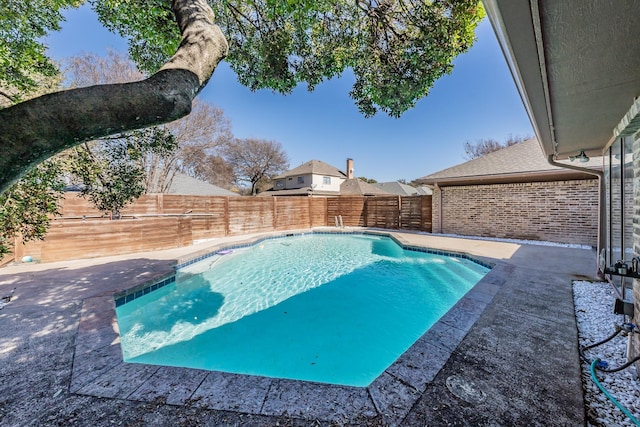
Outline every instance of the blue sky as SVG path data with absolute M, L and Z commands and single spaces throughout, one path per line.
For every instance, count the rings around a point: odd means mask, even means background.
M 477 29 L 477 41 L 468 52 L 456 58 L 453 72 L 438 80 L 428 96 L 419 101 L 416 107 L 397 119 L 380 114 L 368 119 L 361 115 L 348 95 L 354 80 L 350 72 L 321 84 L 311 93 L 302 84 L 291 95 L 280 95 L 267 90 L 252 92 L 241 85 L 226 63 L 220 64 L 209 83 L 199 96 L 208 102 L 222 108 L 231 121 L 234 135 L 240 138 L 253 137 L 278 141 L 289 156 L 291 168 L 313 159 L 322 160 L 343 170 L 348 156 L 354 159 L 355 175 L 375 179 L 381 182 L 402 179 L 411 180 L 464 162 L 464 142 L 490 138 L 503 141 L 510 135 L 533 135 L 532 128 L 490 24 L 486 18 Z M 105 55 L 108 48 L 126 51 L 126 42 L 102 27 L 91 10 L 86 6 L 68 11 L 61 31 L 51 34 L 45 41 L 50 56 L 57 59 L 87 53 Z

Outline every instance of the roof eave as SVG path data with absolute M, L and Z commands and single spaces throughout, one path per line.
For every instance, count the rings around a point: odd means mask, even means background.
M 416 181 L 426 185 L 453 186 L 487 184 L 499 184 L 518 183 L 559 181 L 574 180 L 594 179 L 594 175 L 582 172 L 566 169 L 568 170 L 530 172 L 503 174 L 472 176 L 433 178 L 423 178 Z
M 544 54 L 539 54 L 539 29 L 535 26 L 539 24 L 539 16 L 534 16 L 533 9 L 529 0 L 483 0 L 487 15 L 491 23 L 519 94 L 529 117 L 535 133 L 545 155 L 554 154 L 554 138 L 548 99 L 548 83 L 544 61 Z

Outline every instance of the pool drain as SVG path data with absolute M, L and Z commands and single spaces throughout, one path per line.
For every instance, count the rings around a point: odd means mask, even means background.
M 486 394 L 481 390 L 477 388 L 473 382 L 466 380 L 455 375 L 454 375 L 447 378 L 445 382 L 449 391 L 457 397 L 471 404 L 478 404 L 482 402 L 486 399 Z

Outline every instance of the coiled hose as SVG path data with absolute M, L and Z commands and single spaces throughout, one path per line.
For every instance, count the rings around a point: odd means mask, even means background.
M 623 406 L 603 387 L 597 378 L 595 374 L 595 370 L 599 360 L 597 358 L 591 363 L 590 368 L 591 378 L 596 385 L 614 405 L 620 409 L 636 426 L 640 426 L 640 422 Z
M 601 345 L 609 341 L 623 331 L 630 333 L 639 333 L 635 329 L 636 326 L 628 323 L 621 326 L 616 325 L 616 329 L 613 334 L 601 341 L 584 347 L 580 347 L 579 350 L 580 355 L 590 366 L 591 379 L 607 398 L 627 416 L 636 426 L 640 427 L 640 422 L 605 389 L 599 381 L 595 373 L 595 369 L 609 373 L 617 372 L 627 368 L 640 359 L 640 355 L 620 366 L 615 368 L 608 368 L 607 362 L 601 361 L 597 358 L 592 361 L 585 355 L 584 351 Z

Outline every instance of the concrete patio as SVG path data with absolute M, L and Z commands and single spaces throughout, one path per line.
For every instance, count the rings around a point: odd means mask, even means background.
M 584 425 L 584 408 L 571 284 L 572 280 L 591 278 L 595 270 L 595 252 L 590 250 L 473 240 L 420 234 L 392 232 L 404 244 L 467 253 L 495 265 L 492 271 L 462 300 L 393 365 L 367 388 L 329 386 L 293 381 L 185 369 L 123 363 L 118 338 L 114 326 L 114 293 L 171 275 L 174 264 L 239 241 L 255 239 L 258 235 L 213 240 L 181 249 L 58 263 L 14 265 L 0 269 L 0 298 L 15 289 L 12 301 L 0 311 L 0 425 L 144 426 L 215 425 L 407 425 L 451 426 Z

